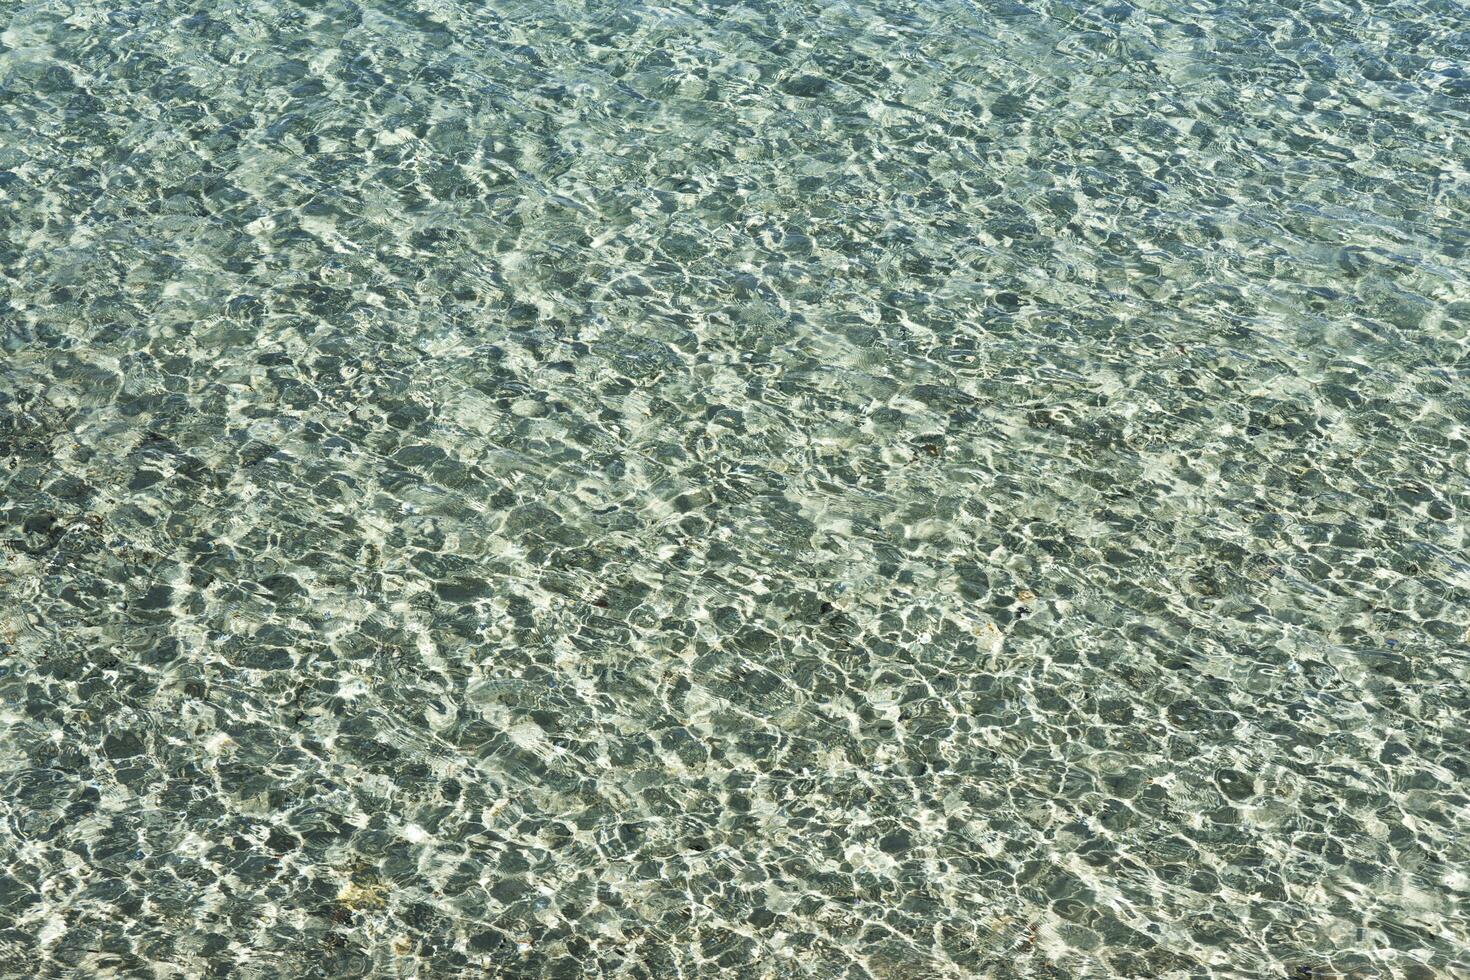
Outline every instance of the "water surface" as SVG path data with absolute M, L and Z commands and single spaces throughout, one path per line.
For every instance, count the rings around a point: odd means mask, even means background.
M 0 973 L 36 976 L 918 978 L 1452 977 L 1470 974 L 1470 554 L 1470 182 L 1470 14 L 1461 2 L 768 2 L 0 1 Z

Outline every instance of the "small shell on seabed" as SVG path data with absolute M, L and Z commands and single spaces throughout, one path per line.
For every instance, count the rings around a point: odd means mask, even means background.
M 998 653 L 1004 644 L 1004 635 L 998 626 L 992 622 L 986 622 L 972 631 L 982 650 L 992 654 Z
M 365 885 L 350 881 L 342 886 L 337 895 L 337 901 L 344 906 L 353 910 L 380 908 L 384 905 L 384 899 L 387 887 L 380 883 Z
M 1031 590 L 1026 588 L 1022 588 L 1017 591 L 1016 596 L 1017 600 L 1022 603 L 1033 603 L 1036 599 L 1036 594 Z

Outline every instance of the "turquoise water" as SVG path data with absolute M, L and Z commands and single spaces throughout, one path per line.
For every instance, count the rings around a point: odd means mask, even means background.
M 0 1 L 0 974 L 75 977 L 1440 978 L 1470 975 L 1470 260 L 1470 12 L 1461 2 L 761 2 L 44 2 Z

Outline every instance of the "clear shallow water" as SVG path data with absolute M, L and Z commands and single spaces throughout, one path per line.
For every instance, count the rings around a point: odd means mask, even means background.
M 1447 977 L 1470 973 L 1469 704 L 1469 242 L 1470 16 L 1460 3 L 729 3 L 20 3 L 0 2 L 0 971 L 50 976 Z

